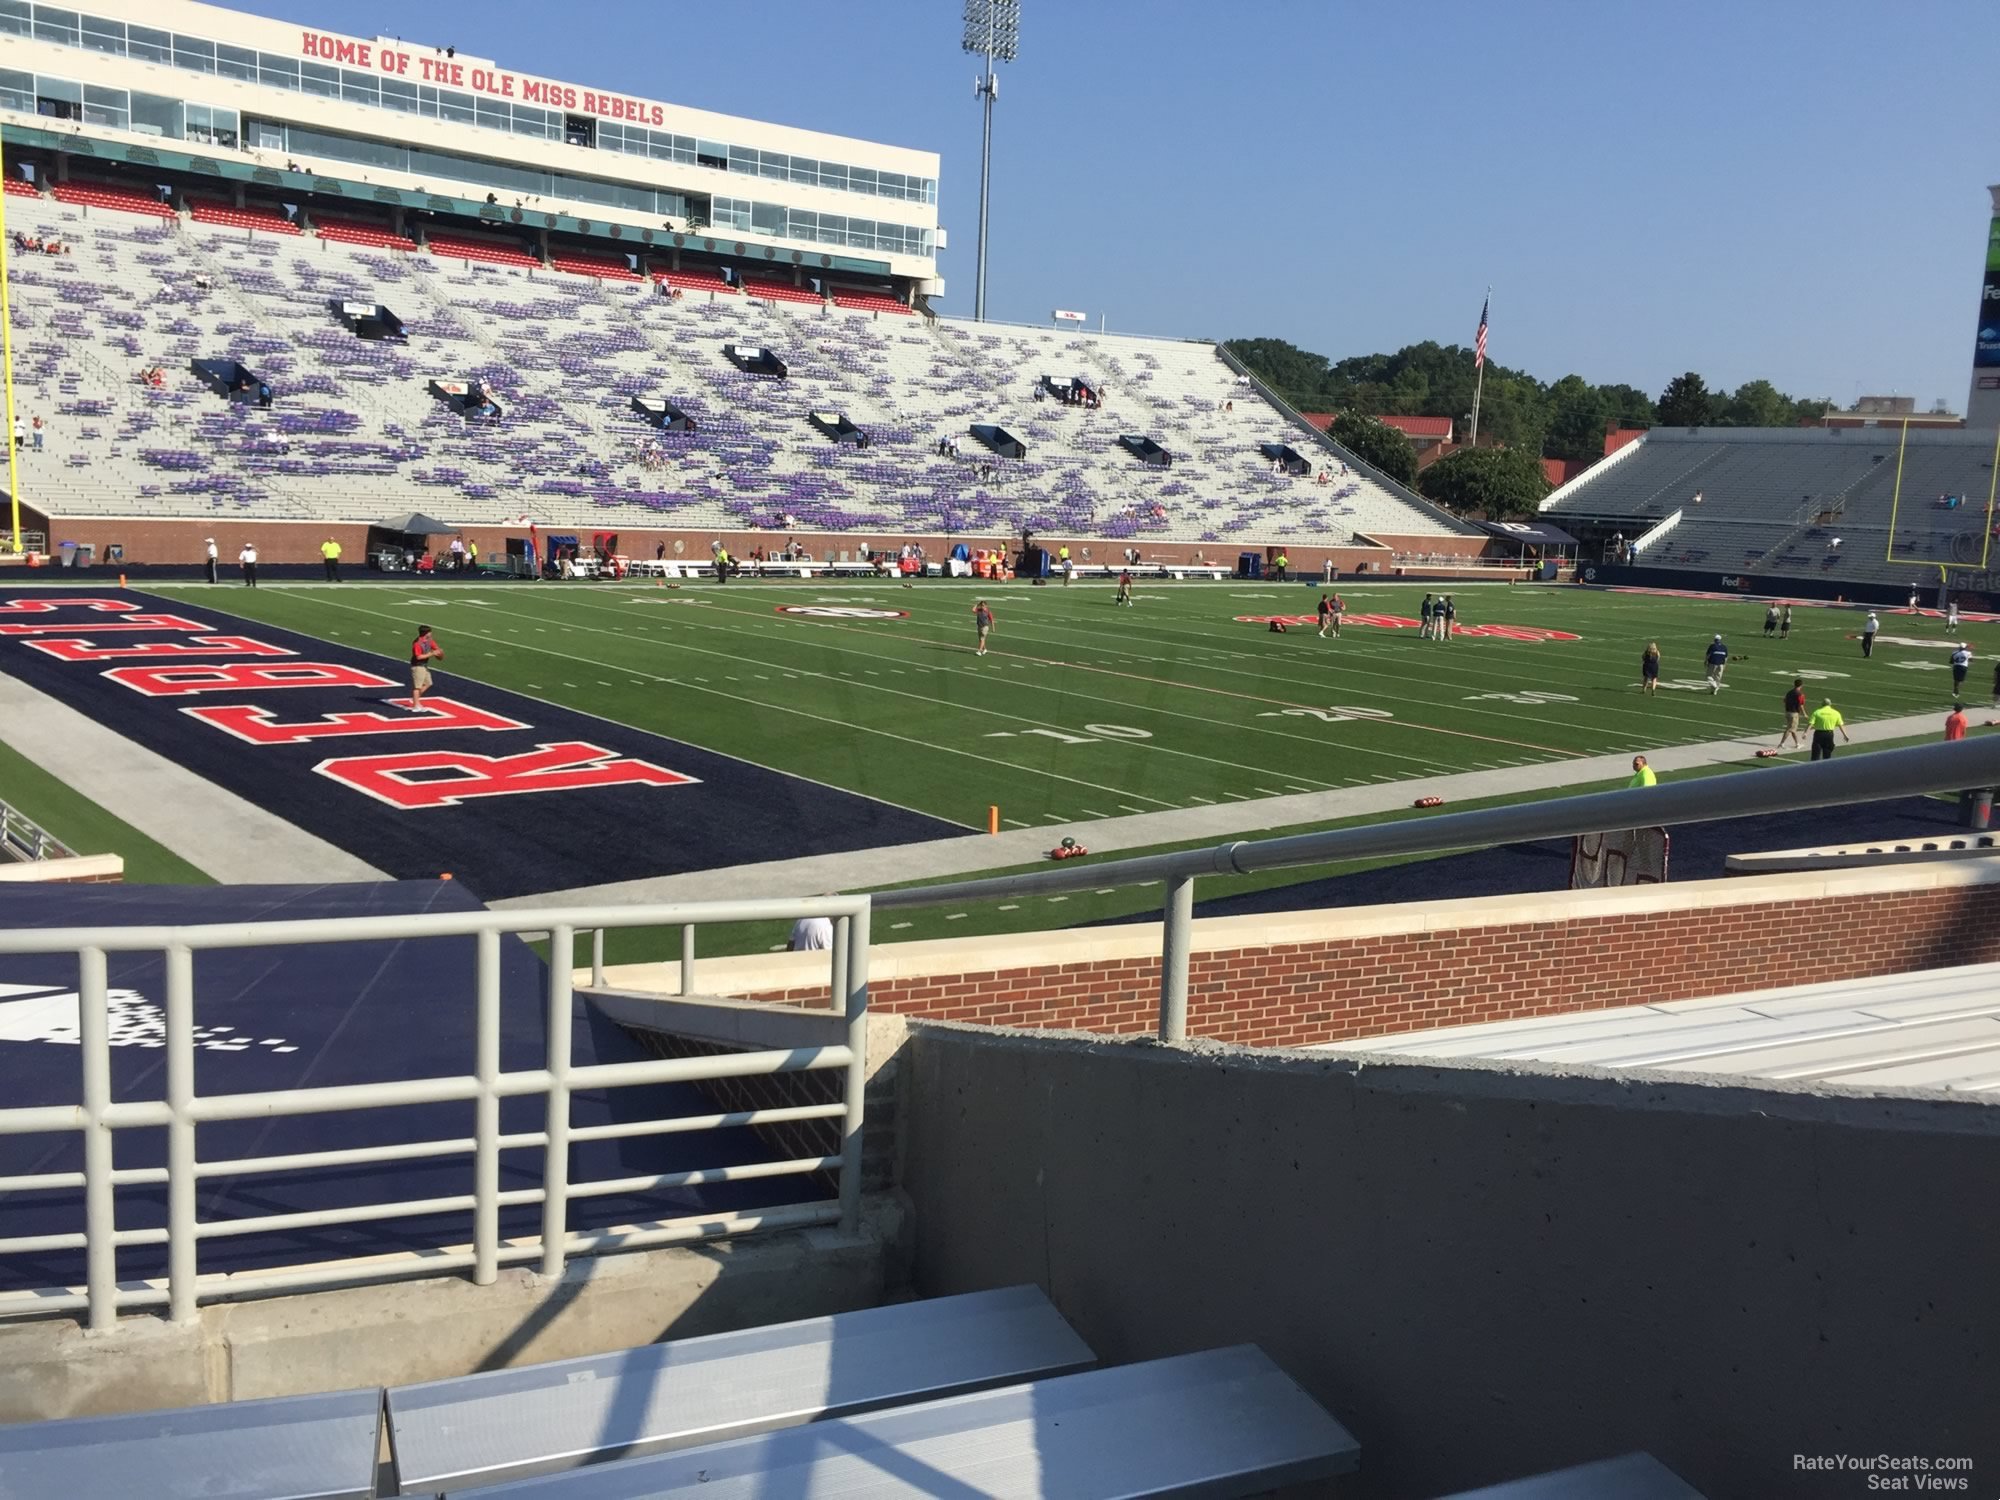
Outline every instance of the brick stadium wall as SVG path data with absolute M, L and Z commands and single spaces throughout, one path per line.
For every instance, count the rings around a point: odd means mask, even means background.
M 1717 995 L 1742 990 L 2000 960 L 2000 861 L 1741 878 L 1674 885 L 1198 922 L 1191 962 L 1188 1029 L 1200 1037 L 1262 1047 L 1322 1044 L 1369 1035 Z M 1076 1029 L 1110 1034 L 1145 1033 L 1157 1024 L 1159 928 L 1150 925 L 876 947 L 871 958 L 871 1007 L 909 1017 L 1021 1028 Z M 784 984 L 785 959 L 706 961 L 698 978 L 701 989 L 772 1001 L 826 1006 L 826 989 Z M 620 987 L 671 989 L 668 967 L 613 970 L 610 981 Z M 994 958 L 1038 950 L 1045 961 L 1011 964 Z
M 124 546 L 126 563 L 197 565 L 205 559 L 205 538 L 215 537 L 227 572 L 245 541 L 255 541 L 262 564 L 319 563 L 319 545 L 330 536 L 342 544 L 345 568 L 364 568 L 367 525 L 269 520 L 241 514 L 215 520 L 113 519 L 57 516 L 45 526 L 51 547 L 65 541 L 95 545 L 100 561 L 111 543 Z M 741 558 L 759 547 L 776 550 L 794 535 L 818 558 L 830 549 L 853 553 L 863 541 L 877 548 L 898 548 L 906 542 L 920 543 L 933 561 L 945 558 L 953 544 L 1018 549 L 1019 537 L 881 532 L 833 534 L 812 532 L 616 529 L 620 551 L 631 558 L 652 558 L 662 543 L 671 559 L 678 541 L 685 560 L 707 559 L 711 541 L 719 539 Z M 1480 538 L 1383 536 L 1379 546 L 1325 547 L 1270 538 L 1272 545 L 1289 545 L 1294 573 L 1318 575 L 1329 558 L 1345 573 L 1366 562 L 1373 571 L 1389 567 L 1386 549 L 1478 557 L 1488 545 Z M 1138 548 L 1146 561 L 1173 564 L 1206 563 L 1233 567 L 1239 551 L 1260 550 L 1264 542 L 1168 543 L 1142 537 L 1118 541 L 1047 534 L 1036 538 L 1052 549 L 1066 542 L 1091 549 L 1094 564 L 1120 561 L 1127 546 Z M 504 552 L 507 538 L 527 536 L 526 526 L 471 524 L 464 533 L 482 554 Z M 594 528 L 543 527 L 541 532 L 588 536 Z

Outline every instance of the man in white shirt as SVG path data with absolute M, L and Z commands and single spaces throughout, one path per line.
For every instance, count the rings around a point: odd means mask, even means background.
M 1862 655 L 1866 658 L 1871 657 L 1876 636 L 1879 631 L 1879 619 L 1876 613 L 1871 611 L 1866 618 L 1861 636 Z
M 219 558 L 218 547 L 213 537 L 205 539 L 207 581 L 211 584 L 219 583 Z
M 239 560 L 246 586 L 254 588 L 257 583 L 257 552 L 253 542 L 246 542 L 240 551 Z
M 829 917 L 803 917 L 794 924 L 788 944 L 789 951 L 819 951 L 831 949 L 833 940 L 833 926 Z
M 466 565 L 466 546 L 461 536 L 454 535 L 449 545 L 452 567 L 454 571 L 463 571 Z

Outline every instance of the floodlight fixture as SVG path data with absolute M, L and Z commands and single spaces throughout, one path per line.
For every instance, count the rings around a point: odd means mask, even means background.
M 983 104 L 983 131 L 974 320 L 984 321 L 987 237 L 993 107 L 999 93 L 994 63 L 1017 60 L 1019 38 L 1020 0 L 965 0 L 962 49 L 984 59 L 984 71 L 975 84 L 975 95 Z

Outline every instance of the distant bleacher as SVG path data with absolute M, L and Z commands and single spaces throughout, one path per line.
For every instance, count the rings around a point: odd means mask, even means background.
M 1656 429 L 1557 494 L 1545 511 L 1552 519 L 1620 525 L 1629 541 L 1678 510 L 1682 520 L 1637 558 L 1641 566 L 1801 576 L 1900 584 L 1936 578 L 1930 563 L 1978 564 L 1983 553 L 1987 500 L 1993 486 L 1994 432 L 1912 429 L 1902 453 L 1901 498 L 1895 509 L 1895 563 L 1889 562 L 1892 506 L 1896 493 L 1900 428 L 1854 429 Z M 1946 496 L 1960 499 L 1956 508 L 1940 503 Z
M 186 216 L 143 191 L 73 182 L 40 196 L 10 185 L 13 228 L 63 239 L 71 255 L 19 258 L 13 276 L 17 404 L 45 422 L 45 450 L 30 457 L 34 502 L 57 515 L 365 521 L 417 509 L 469 527 L 535 519 L 547 527 L 771 529 L 804 532 L 1040 533 L 1217 544 L 1219 558 L 1241 543 L 1343 544 L 1364 533 L 1436 538 L 1470 533 L 1428 506 L 1341 466 L 1235 378 L 1211 345 L 922 318 L 884 294 L 713 267 L 644 268 L 604 252 L 561 251 L 552 270 L 521 236 L 434 229 L 427 250 L 348 209 L 301 226 L 277 207 L 201 202 Z M 191 358 L 234 357 L 273 385 L 275 408 L 217 407 L 186 372 Z M 438 372 L 480 381 L 506 414 L 499 423 L 465 424 L 425 395 Z M 356 341 L 329 310 L 338 300 L 395 306 L 408 341 Z M 1072 371 L 1105 394 L 1097 409 L 1033 399 L 1043 369 Z M 791 368 L 783 385 L 746 376 L 721 356 L 723 344 L 768 348 Z M 808 441 L 808 411 L 840 411 L 870 435 L 866 449 Z M 661 432 L 630 407 L 633 394 L 673 400 L 695 420 L 694 432 Z M 1258 447 L 1294 443 L 1333 480 L 1273 475 Z M 1118 438 L 1144 431 L 1172 454 L 1171 470 L 1133 465 Z M 990 422 L 1022 439 L 1025 458 L 995 459 L 967 435 Z

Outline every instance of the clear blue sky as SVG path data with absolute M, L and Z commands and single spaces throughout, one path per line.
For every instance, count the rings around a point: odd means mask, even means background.
M 1107 314 L 1111 328 L 1204 337 L 1276 335 L 1337 358 L 1425 339 L 1470 343 L 1485 285 L 1494 284 L 1491 357 L 1549 381 L 1569 372 L 1658 389 L 1687 367 L 1724 387 L 1763 376 L 1791 393 L 1849 400 L 1862 390 L 1965 403 L 1989 208 L 1985 185 L 2000 179 L 1993 76 L 2000 53 L 2000 5 L 1984 0 L 1899 5 L 1710 0 L 1668 5 L 1559 0 L 1393 5 L 1301 0 L 1023 0 L 1021 60 L 1003 66 L 996 130 L 988 309 L 994 318 L 1040 322 L 1056 306 Z M 940 153 L 946 312 L 970 315 L 976 238 L 979 120 L 956 0 L 881 0 L 864 6 L 688 4 L 688 0 L 497 0 L 480 8 L 367 0 L 247 0 L 249 10 L 350 33 L 456 46 L 512 69 Z

